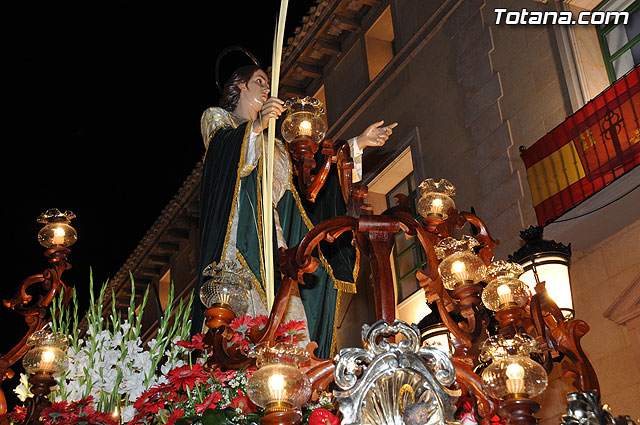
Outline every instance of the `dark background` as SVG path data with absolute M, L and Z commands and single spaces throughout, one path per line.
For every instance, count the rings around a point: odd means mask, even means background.
M 48 265 L 36 237 L 41 226 L 35 219 L 48 208 L 73 211 L 78 217 L 71 222 L 79 234 L 69 258 L 73 268 L 63 274 L 63 281 L 77 290 L 82 310 L 87 306 L 90 268 L 97 286 L 115 274 L 205 153 L 199 129 L 200 116 L 207 107 L 217 105 L 218 93 L 213 75 L 216 56 L 227 45 L 240 45 L 252 51 L 266 69 L 270 64 L 279 1 L 263 1 L 214 1 L 188 6 L 188 2 L 170 4 L 129 2 L 27 3 L 19 8 L 3 6 L 1 63 L 2 75 L 2 183 L 3 236 L 3 271 L 0 298 L 9 299 L 26 276 L 41 272 Z M 7 353 L 25 332 L 23 317 L 0 306 L 0 322 L 5 333 L 0 337 L 0 354 Z M 316 2 L 312 0 L 290 0 L 285 41 Z M 17 385 L 16 377 L 2 385 L 11 408 L 16 401 L 11 390 Z M 241 59 L 230 54 L 228 62 L 232 64 Z

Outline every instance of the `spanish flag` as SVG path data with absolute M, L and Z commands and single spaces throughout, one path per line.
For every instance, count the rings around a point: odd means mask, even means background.
M 521 155 L 527 171 L 527 176 L 539 225 L 547 224 L 640 164 L 640 69 L 637 65 L 633 70 L 629 72 L 526 150 Z

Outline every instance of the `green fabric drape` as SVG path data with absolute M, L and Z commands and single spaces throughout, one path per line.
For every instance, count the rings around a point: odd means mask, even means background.
M 236 247 L 262 287 L 261 222 L 261 201 L 259 187 L 261 181 L 260 166 L 256 167 L 249 175 L 238 179 L 238 165 L 240 161 L 243 142 L 248 138 L 247 122 L 235 128 L 221 128 L 214 134 L 205 158 L 201 188 L 200 245 L 200 270 L 213 261 L 219 261 L 222 255 L 229 219 L 237 190 L 239 203 Z M 311 340 L 318 342 L 317 357 L 328 358 L 331 354 L 336 304 L 338 299 L 338 292 L 329 272 L 322 263 L 314 273 L 305 275 L 305 285 L 300 285 L 300 292 L 306 315 Z M 304 216 L 293 193 L 288 190 L 276 206 L 285 239 L 289 247 L 297 245 L 308 231 Z M 353 267 L 355 260 L 355 251 L 349 235 L 343 235 L 338 243 L 322 245 L 321 250 L 333 269 L 337 279 L 353 282 Z M 301 204 L 310 209 L 308 217 L 314 225 L 327 218 L 344 214 L 345 209 L 338 186 L 334 181 L 333 187 L 314 204 L 300 200 Z M 195 303 L 193 318 L 192 332 L 201 332 L 204 317 L 204 309 L 201 303 Z M 203 276 L 198 277 L 198 291 L 204 280 Z M 280 282 L 280 274 L 276 273 L 276 289 Z M 274 247 L 277 247 L 274 224 Z

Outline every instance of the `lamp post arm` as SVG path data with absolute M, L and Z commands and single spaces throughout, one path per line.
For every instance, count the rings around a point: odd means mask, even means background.
M 32 333 L 43 328 L 50 318 L 48 308 L 53 300 L 60 292 L 64 293 L 61 305 L 63 307 L 67 306 L 73 295 L 73 290 L 66 287 L 61 278 L 62 273 L 72 266 L 66 261 L 70 250 L 64 247 L 56 247 L 44 251 L 50 265 L 42 274 L 34 274 L 24 279 L 12 299 L 3 300 L 3 305 L 23 316 L 28 328 L 22 339 L 7 353 L 0 357 L 0 383 L 5 379 L 14 375 L 10 367 L 22 358 L 28 350 L 26 343 Z M 33 302 L 33 296 L 28 293 L 28 289 L 34 285 L 41 285 L 47 292 L 43 295 L 38 297 L 37 301 Z M 6 399 L 0 387 L 0 415 L 5 414 L 7 410 Z

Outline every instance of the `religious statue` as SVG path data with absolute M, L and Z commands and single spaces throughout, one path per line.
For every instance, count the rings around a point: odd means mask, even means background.
M 268 315 L 263 279 L 264 269 L 262 246 L 261 185 L 260 174 L 262 165 L 263 135 L 270 117 L 277 118 L 284 112 L 284 101 L 269 95 L 270 89 L 267 74 L 256 64 L 238 68 L 223 86 L 219 107 L 211 107 L 204 111 L 201 121 L 201 132 L 206 149 L 202 178 L 200 204 L 200 270 L 214 261 L 234 261 L 250 272 L 253 283 L 248 314 L 252 316 Z M 294 287 L 285 320 L 302 320 L 306 322 L 310 340 L 318 342 L 317 356 L 327 357 L 335 351 L 334 328 L 338 290 L 345 287 L 355 287 L 357 253 L 349 238 L 345 243 L 330 248 L 331 252 L 319 252 L 322 264 L 298 289 Z M 278 248 L 295 246 L 316 223 L 331 217 L 345 214 L 345 206 L 339 190 L 332 191 L 335 196 L 321 196 L 313 205 L 300 197 L 292 178 L 292 164 L 285 143 L 276 139 L 273 170 L 274 240 Z M 354 179 L 360 179 L 362 167 L 362 150 L 368 146 L 382 146 L 388 138 L 396 124 L 386 126 L 380 121 L 369 126 L 364 133 L 348 141 L 355 164 Z M 193 328 L 197 333 L 202 329 L 203 307 L 197 302 L 193 317 Z M 200 276 L 198 290 L 204 281 Z

